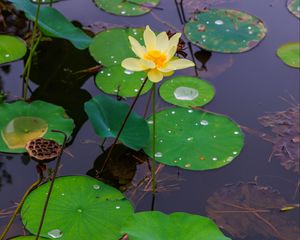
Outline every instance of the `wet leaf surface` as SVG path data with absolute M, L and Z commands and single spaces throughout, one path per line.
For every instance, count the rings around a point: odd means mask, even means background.
M 156 151 L 155 156 L 157 161 L 164 164 L 191 170 L 205 170 L 219 168 L 231 163 L 233 159 L 238 156 L 244 144 L 244 136 L 238 125 L 229 118 L 225 116 L 199 110 L 195 110 L 183 108 L 170 108 L 158 112 L 156 116 Z M 150 141 L 144 149 L 148 156 L 152 157 L 152 135 Z M 151 136 L 153 124 L 152 116 L 148 120 Z M 180 151 L 177 150 L 180 145 Z
M 27 103 L 23 101 L 17 101 L 13 103 L 5 103 L 0 105 L 0 130 L 1 134 L 0 141 L 0 152 L 15 153 L 20 153 L 25 152 L 25 144 L 29 141 L 39 137 L 56 141 L 61 145 L 63 141 L 63 136 L 60 134 L 52 132 L 52 130 L 57 130 L 62 131 L 69 137 L 71 134 L 74 127 L 73 120 L 67 117 L 63 108 L 43 101 L 35 101 L 31 103 Z
M 215 240 L 230 240 L 230 238 L 225 237 L 212 220 L 208 218 L 202 216 L 185 213 L 173 213 L 169 215 L 159 212 L 151 211 L 153 212 L 142 212 L 135 214 L 130 218 L 126 222 L 122 228 L 122 233 L 128 234 L 130 240 L 165 240 L 169 239 L 192 240 L 204 240 L 208 239 Z
M 262 21 L 256 17 L 244 12 L 231 9 L 213 9 L 209 10 L 205 10 L 195 14 L 185 26 L 184 31 L 187 38 L 193 43 L 208 51 L 211 51 L 227 53 L 239 53 L 247 51 L 258 45 L 261 40 L 265 37 L 267 30 Z
M 112 14 L 123 16 L 136 16 L 145 14 L 149 12 L 156 6 L 159 4 L 160 0 L 108 0 L 95 0 L 96 5 L 105 11 Z
M 265 127 L 269 127 L 274 134 L 269 140 L 273 143 L 273 148 L 272 155 L 280 160 L 281 165 L 288 170 L 300 173 L 299 169 L 300 169 L 299 165 L 300 159 L 299 151 L 300 129 L 300 122 L 299 118 L 300 114 L 300 105 L 294 105 L 294 106 L 287 109 L 288 110 L 278 112 L 263 116 L 258 119 L 261 124 Z
M 21 39 L 17 37 L 6 35 L 4 35 L 0 34 L 0 64 L 3 64 L 11 62 L 20 59 L 26 54 L 27 48 L 26 43 Z
M 243 239 L 247 237 L 254 237 L 259 235 L 259 239 L 273 239 L 273 238 L 281 240 L 298 240 L 299 234 L 300 232 L 296 222 L 289 220 L 289 215 L 280 211 L 281 208 L 288 205 L 288 202 L 276 191 L 275 191 L 270 187 L 260 186 L 253 183 L 240 183 L 238 184 L 226 186 L 216 191 L 208 200 L 208 204 L 206 209 L 210 218 L 214 219 L 218 226 L 219 226 L 234 237 Z
M 185 107 L 193 107 L 206 105 L 208 103 L 212 100 L 215 94 L 215 90 L 213 86 L 208 82 L 204 80 L 194 77 L 185 76 L 181 76 L 166 81 L 161 85 L 159 91 L 160 95 L 165 101 L 178 106 Z
M 125 198 L 121 192 L 95 179 L 85 176 L 68 176 L 62 177 L 56 179 L 41 232 L 41 237 L 54 238 L 58 238 L 62 240 L 72 240 L 76 235 L 76 239 L 85 239 L 87 238 L 95 240 L 109 240 L 121 238 L 120 230 L 121 226 L 127 218 L 133 214 L 133 209 L 131 205 Z M 27 197 L 21 211 L 22 220 L 24 225 L 29 232 L 36 234 L 37 232 L 43 209 L 45 200 L 48 192 L 50 183 L 48 182 L 35 190 Z

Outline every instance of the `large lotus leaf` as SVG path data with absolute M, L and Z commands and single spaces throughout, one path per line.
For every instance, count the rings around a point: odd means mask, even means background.
M 176 166 L 191 170 L 205 170 L 218 168 L 228 164 L 240 153 L 244 143 L 244 137 L 242 132 L 238 125 L 229 118 L 225 116 L 203 111 L 194 110 L 183 108 L 170 108 L 157 113 L 156 120 L 156 160 L 162 163 L 172 166 Z M 150 137 L 151 141 L 144 149 L 149 156 L 152 156 L 152 137 Z M 148 121 L 150 128 L 150 133 L 152 133 L 153 122 L 151 116 Z M 178 149 L 180 145 L 180 151 Z
M 298 18 L 300 18 L 300 0 L 288 0 L 287 2 L 287 6 L 290 12 Z
M 74 127 L 73 120 L 67 117 L 63 108 L 43 101 L 34 101 L 31 103 L 27 103 L 23 101 L 18 101 L 13 103 L 5 103 L 0 105 L 0 152 L 21 153 L 26 151 L 24 147 L 28 141 L 41 137 L 56 141 L 62 145 L 63 139 L 63 135 L 58 133 L 50 132 L 53 130 L 59 130 L 70 136 Z
M 17 236 L 19 237 L 10 238 L 9 240 L 36 240 L 36 236 Z M 41 240 L 47 240 L 48 238 L 39 237 L 38 239 Z
M 206 209 L 208 213 L 208 216 L 215 220 L 217 224 L 223 228 L 227 232 L 236 239 L 251 239 L 254 235 L 256 240 L 257 239 L 299 240 L 300 229 L 296 222 L 291 219 L 288 214 L 281 211 L 280 210 L 290 205 L 279 193 L 279 192 L 267 186 L 260 186 L 254 183 L 240 183 L 238 184 L 231 184 L 217 190 L 208 200 L 208 205 Z
M 114 15 L 129 16 L 135 16 L 142 15 L 151 11 L 153 7 L 157 6 L 159 4 L 160 0 L 125 0 L 95 0 L 95 2 L 100 8 L 109 13 L 116 14 Z
M 146 77 L 146 72 L 133 72 L 125 69 L 120 65 L 116 65 L 104 69 L 97 74 L 96 79 L 96 83 L 97 87 L 106 93 L 120 96 L 125 97 L 135 97 L 141 86 Z M 145 85 L 141 93 L 142 95 L 150 90 L 152 85 L 149 80 Z
M 159 212 L 151 211 L 153 212 L 142 212 L 135 214 L 126 222 L 122 228 L 122 233 L 128 234 L 130 240 L 165 240 L 169 239 L 192 240 L 230 240 L 230 238 L 225 237 L 222 232 L 218 229 L 217 225 L 210 219 L 205 217 L 190 214 L 186 213 L 174 213 L 169 215 Z
M 53 7 L 41 7 L 38 22 L 39 26 L 42 32 L 46 35 L 50 37 L 60 38 L 68 40 L 78 49 L 84 49 L 88 47 L 91 41 L 91 38 L 83 32 L 83 31 L 76 27 L 57 10 Z M 9 0 L 14 4 L 16 8 L 25 12 L 27 17 L 34 22 L 37 8 L 36 4 L 32 4 L 30 0 Z
M 53 239 L 58 238 L 62 240 L 86 239 L 101 240 L 107 240 L 118 239 L 121 237 L 120 230 L 121 226 L 127 218 L 133 214 L 133 209 L 130 203 L 125 198 L 123 194 L 114 188 L 107 185 L 93 178 L 85 176 L 69 176 L 56 179 L 47 210 L 41 232 L 41 236 Z M 22 208 L 21 213 L 23 223 L 27 230 L 34 234 L 38 233 L 37 232 L 45 201 L 49 188 L 50 183 L 48 182 L 35 190 L 27 197 Z
M 13 36 L 5 35 L 0 35 L 0 64 L 2 64 L 14 61 L 19 59 L 23 57 L 25 54 L 27 50 L 26 47 L 26 43 L 21 39 Z
M 159 89 L 160 95 L 165 101 L 178 106 L 185 107 L 202 106 L 210 102 L 213 98 L 215 94 L 214 87 L 208 82 L 195 77 L 181 76 L 182 77 L 177 77 L 164 82 Z
M 185 26 L 184 30 L 185 34 L 190 41 L 204 49 L 211 51 L 227 53 L 238 53 L 248 51 L 257 45 L 265 36 L 267 30 L 262 21 L 256 17 L 240 11 L 229 9 L 213 9 L 200 12 L 194 15 L 191 19 Z
M 141 43 L 143 43 L 143 33 L 144 29 L 140 28 L 115 28 L 113 29 L 109 29 L 105 31 L 101 32 L 94 37 L 90 45 L 89 49 L 91 54 L 97 62 L 107 67 L 114 65 L 120 65 L 122 61 L 126 58 L 131 57 L 135 57 L 134 53 L 131 49 L 129 41 L 127 36 L 132 36 L 136 38 Z
M 281 46 L 277 51 L 277 55 L 283 62 L 289 66 L 297 68 L 300 68 L 300 42 L 290 42 L 292 43 L 287 43 Z
M 129 110 L 129 106 L 125 103 L 115 100 L 107 96 L 103 95 L 98 95 L 89 101 L 85 103 L 85 110 L 93 126 L 96 133 L 100 136 L 104 138 L 111 137 L 116 137 L 122 125 Z M 146 121 L 136 113 L 132 112 L 129 117 L 124 129 L 121 134 L 119 139 L 127 146 L 135 150 L 139 150 L 147 144 L 149 140 L 149 129 Z

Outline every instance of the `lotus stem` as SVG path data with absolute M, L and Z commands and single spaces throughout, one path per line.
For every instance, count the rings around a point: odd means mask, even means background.
M 60 164 L 63 151 L 66 145 L 67 140 L 67 136 L 64 132 L 56 130 L 52 130 L 52 132 L 60 133 L 64 135 L 64 139 L 62 147 L 60 153 L 57 158 L 56 164 L 52 177 L 52 179 L 47 196 L 45 202 L 43 210 L 42 215 L 38 229 L 35 240 L 38 240 L 40 235 L 46 212 L 51 195 L 56 177 Z
M 146 77 L 137 94 L 126 116 L 118 133 L 111 147 L 110 148 L 106 158 L 102 166 L 100 171 L 99 172 L 99 176 L 101 176 L 111 156 L 113 150 L 119 139 L 122 132 L 123 131 L 126 124 L 132 111 L 133 111 L 134 107 L 135 106 L 138 99 L 145 85 L 148 80 L 148 77 Z
M 23 205 L 25 201 L 25 200 L 31 191 L 35 189 L 41 183 L 43 179 L 43 175 L 42 177 L 41 173 L 39 179 L 32 184 L 26 191 L 17 207 L 13 214 L 4 231 L 1 235 L 0 240 L 3 240 L 6 235 L 8 232 L 14 221 L 16 217 Z
M 152 180 L 152 194 L 155 195 L 156 191 L 156 160 L 155 162 L 156 154 L 156 84 L 155 82 L 152 86 L 152 116 L 153 124 L 152 149 L 152 164 L 151 168 Z
M 34 26 L 31 39 L 30 47 L 30 51 L 29 56 L 25 65 L 24 71 L 23 74 L 24 74 L 26 70 L 25 85 L 23 91 L 23 97 L 26 101 L 27 97 L 27 89 L 29 82 L 29 77 L 31 66 L 32 59 L 34 52 L 36 48 L 38 43 L 39 43 L 40 37 L 38 38 L 37 43 L 37 44 L 34 44 L 35 37 L 37 32 L 38 24 L 39 13 L 40 13 L 41 0 L 38 0 L 38 4 L 36 13 L 35 17 Z M 27 64 L 27 68 L 26 66 Z

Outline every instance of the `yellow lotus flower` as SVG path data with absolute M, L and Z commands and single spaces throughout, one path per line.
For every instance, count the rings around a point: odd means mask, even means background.
M 169 39 L 168 35 L 164 32 L 162 32 L 156 36 L 154 32 L 147 26 L 143 34 L 145 46 L 143 46 L 133 37 L 129 36 L 129 40 L 133 51 L 138 58 L 128 58 L 122 61 L 122 66 L 126 69 L 132 71 L 146 71 L 148 75 L 149 80 L 156 83 L 162 80 L 164 76 L 169 76 L 173 74 L 175 69 L 176 70 L 182 69 L 194 66 L 194 64 L 192 61 L 185 59 L 180 59 L 175 56 L 177 49 L 178 43 L 181 36 L 181 32 L 176 34 Z

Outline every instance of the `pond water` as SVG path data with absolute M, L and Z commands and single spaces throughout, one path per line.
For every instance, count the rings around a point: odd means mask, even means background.
M 206 60 L 206 69 L 196 72 L 199 76 L 213 84 L 216 90 L 216 95 L 213 101 L 204 107 L 208 110 L 227 115 L 241 125 L 260 132 L 270 133 L 269 129 L 264 128 L 257 119 L 269 112 L 282 111 L 290 107 L 291 96 L 299 104 L 299 70 L 286 66 L 275 55 L 277 48 L 284 43 L 299 41 L 299 20 L 288 12 L 285 1 L 279 0 L 245 0 L 227 1 L 212 1 L 216 7 L 225 7 L 245 11 L 262 19 L 268 30 L 266 37 L 259 45 L 250 51 L 239 54 L 227 54 L 215 53 L 203 55 Z M 245 145 L 240 155 L 230 164 L 220 169 L 207 171 L 188 171 L 166 166 L 162 168 L 157 180 L 161 190 L 156 196 L 154 208 L 165 213 L 184 212 L 206 215 L 207 199 L 217 190 L 228 184 L 256 181 L 260 186 L 269 186 L 279 191 L 288 203 L 299 203 L 299 196 L 297 186 L 299 175 L 282 167 L 276 157 L 269 161 L 272 150 L 272 144 L 253 134 L 245 133 Z M 63 165 L 58 175 L 84 175 L 93 168 L 94 163 L 103 152 L 97 145 L 101 141 L 94 131 L 83 110 L 83 103 L 102 92 L 95 85 L 93 76 L 62 85 L 63 79 L 70 79 L 67 62 L 72 62 L 72 66 L 79 70 L 95 66 L 96 62 L 88 56 L 88 52 L 80 52 L 64 42 L 58 40 L 48 45 L 43 43 L 40 48 L 46 56 L 41 62 L 39 72 L 34 66 L 30 85 L 33 90 L 32 99 L 41 99 L 63 106 L 76 121 L 76 136 L 69 145 L 61 160 Z M 162 0 L 159 6 L 164 10 L 154 9 L 151 13 L 137 17 L 125 17 L 110 15 L 96 7 L 92 1 L 84 0 L 65 0 L 53 5 L 69 19 L 78 21 L 84 26 L 106 24 L 110 26 L 144 26 L 148 24 L 158 32 L 170 29 L 169 23 L 181 32 L 183 27 L 179 19 L 174 1 Z M 26 188 L 36 180 L 35 163 L 29 162 L 24 155 L 0 154 L 0 210 L 9 208 L 19 201 Z M 5 92 L 9 93 L 8 99 L 13 100 L 21 96 L 22 86 L 20 77 L 24 64 L 22 60 L 0 67 L 0 84 Z M 141 189 L 133 196 L 132 191 L 128 192 L 137 211 L 150 210 L 152 203 L 152 193 L 143 194 Z M 237 240 L 280 239 L 267 235 L 262 237 L 254 231 L 244 238 L 231 238 Z M 8 236 L 13 236 L 25 233 L 19 218 L 14 224 Z M 143 114 L 149 92 L 140 98 L 135 109 L 138 113 Z M 296 210 L 285 214 L 298 225 L 300 221 Z M 145 172 L 145 163 L 137 166 L 136 179 L 141 178 Z M 176 73 L 178 75 L 196 76 L 193 67 Z M 0 233 L 9 219 L 2 217 L 0 211 Z M 157 109 L 163 109 L 170 105 L 159 99 Z M 199 47 L 192 46 L 193 54 L 199 52 Z M 55 77 L 55 84 L 50 84 L 49 79 Z M 200 69 L 202 64 L 196 59 L 197 64 Z M 192 54 L 187 47 L 188 58 Z M 257 225 L 264 224 L 257 220 Z M 182 147 L 178 146 L 179 154 Z M 186 8 L 188 17 L 189 8 Z M 284 238 L 292 240 L 297 238 Z

